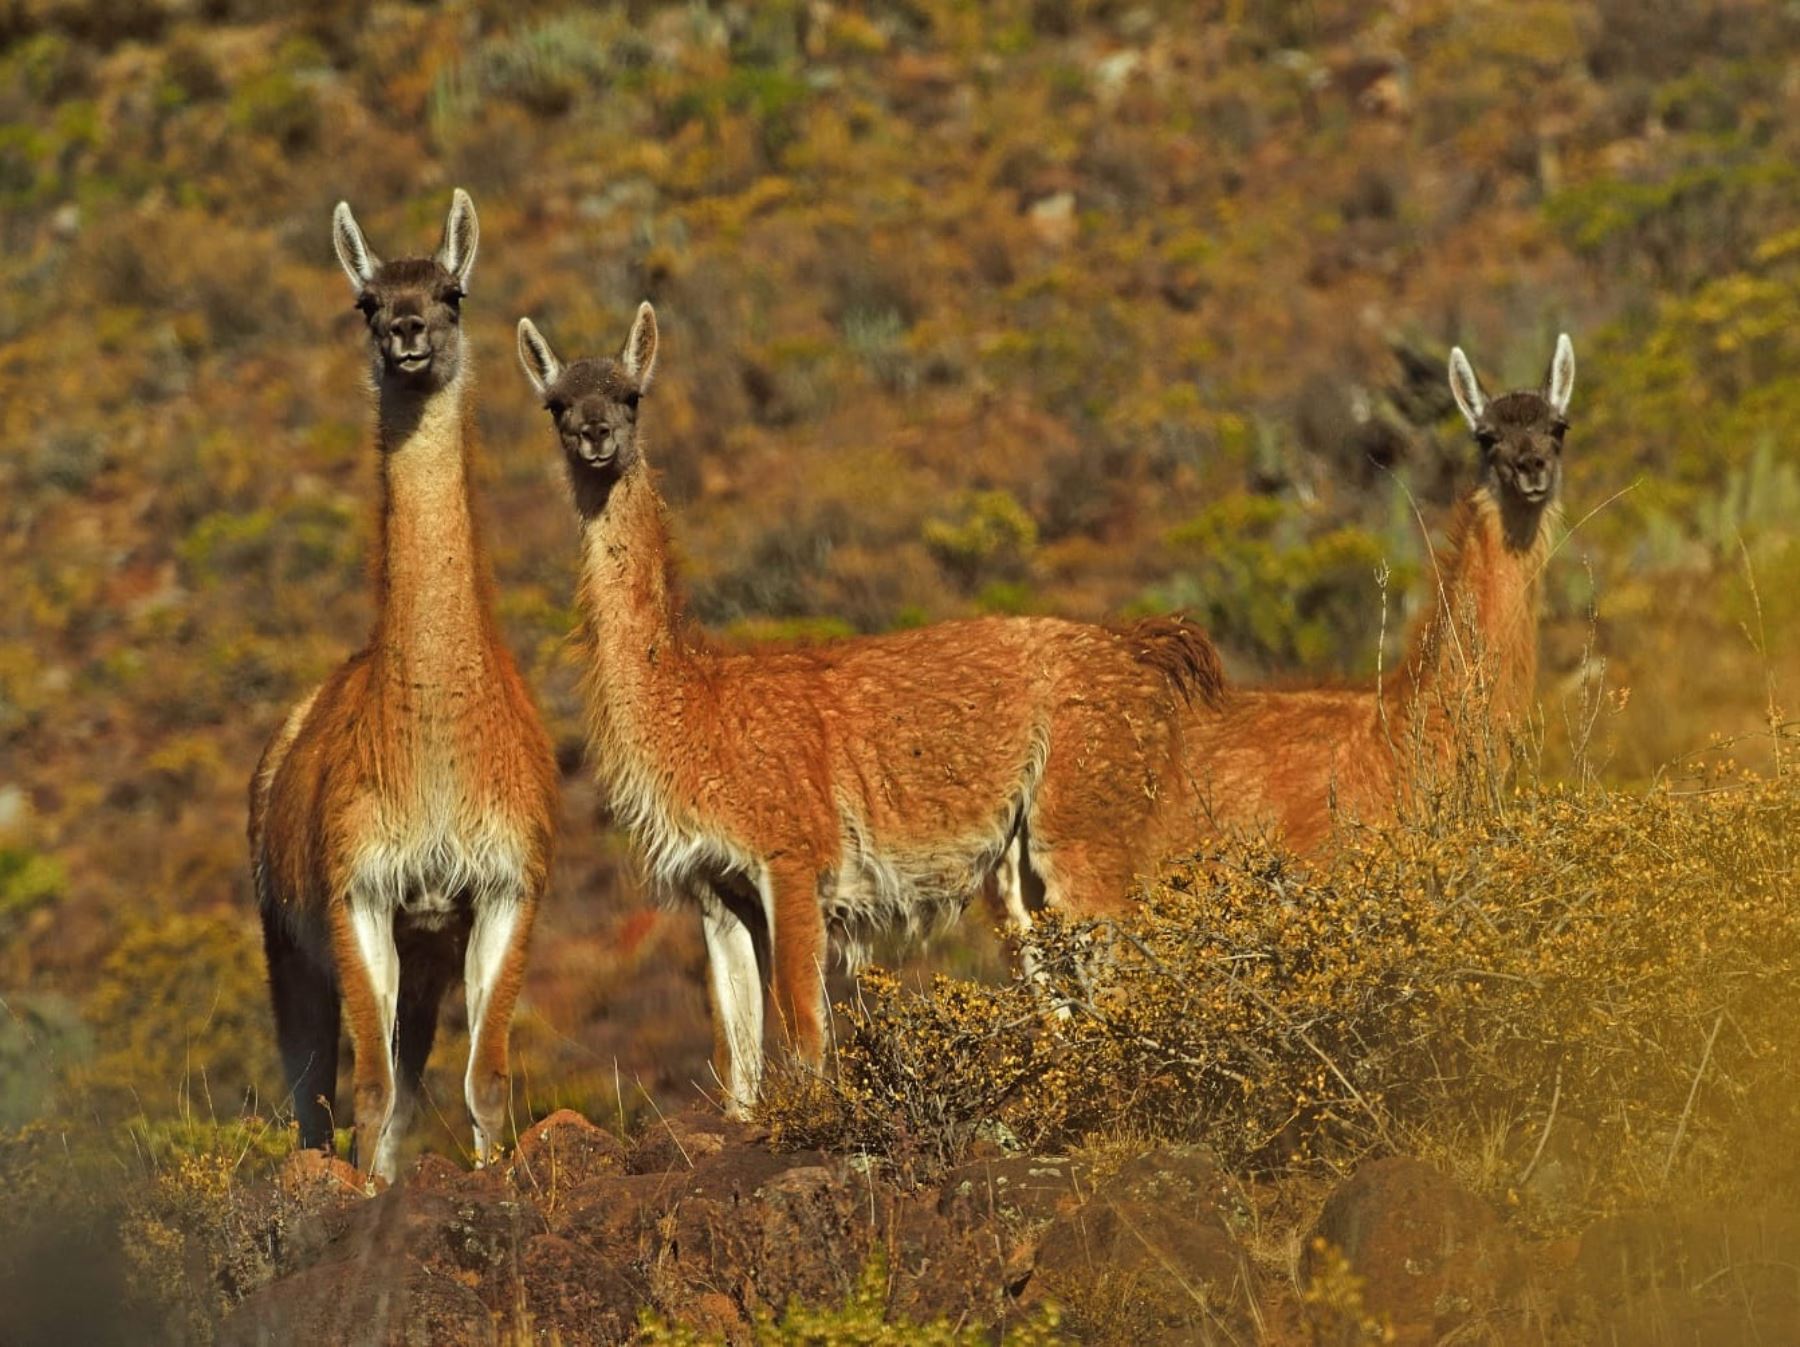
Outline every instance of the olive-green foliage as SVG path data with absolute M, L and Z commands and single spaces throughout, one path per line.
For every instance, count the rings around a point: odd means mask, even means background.
M 56 858 L 24 847 L 0 846 L 0 932 L 29 912 L 58 898 L 67 886 L 66 869 Z
M 1233 496 L 1210 508 L 1170 532 L 1168 542 L 1182 569 L 1151 594 L 1149 608 L 1184 608 L 1203 622 L 1217 640 L 1237 649 L 1254 652 L 1274 666 L 1356 668 L 1373 655 L 1367 632 L 1384 599 L 1376 579 L 1385 562 L 1379 540 L 1357 528 L 1338 528 L 1308 538 L 1304 518 L 1276 498 Z
M 1336 859 L 1310 867 L 1260 845 L 1227 846 L 1180 869 L 1119 920 L 1077 925 L 1050 922 L 1034 932 L 1044 982 L 989 986 L 940 980 L 927 991 L 907 990 L 883 974 L 867 975 L 840 1042 L 837 1080 L 798 1076 L 778 1083 L 765 1112 L 784 1143 L 852 1147 L 927 1168 L 955 1158 L 985 1129 L 1039 1149 L 1115 1128 L 1205 1140 L 1230 1165 L 1261 1167 L 1330 1162 L 1503 1118 L 1542 1129 L 1550 1112 L 1595 1138 L 1590 1200 L 1660 1191 L 1665 1181 L 1723 1191 L 1785 1175 L 1800 1116 L 1793 1080 L 1797 1014 L 1788 988 L 1800 964 L 1800 910 L 1792 902 L 1800 781 L 1753 783 L 1697 797 L 1530 790 L 1494 808 L 1471 804 L 1381 833 L 1356 834 Z M 1496 1182 L 1516 1182 L 1523 1158 Z
M 141 1108 L 195 1110 L 207 1116 L 228 1116 L 261 1086 L 277 1079 L 260 947 L 246 917 L 150 912 L 128 923 L 122 937 L 104 961 L 86 1010 L 100 1046 L 89 1079 L 108 1092 L 126 1092 Z
M 0 1128 L 20 1127 L 44 1115 L 65 1072 L 86 1059 L 92 1048 L 92 1035 L 72 1002 L 51 992 L 0 997 Z
M 888 1317 L 889 1279 L 886 1252 L 878 1243 L 865 1263 L 856 1284 L 839 1307 L 790 1303 L 779 1316 L 764 1309 L 754 1316 L 748 1340 L 760 1347 L 918 1347 L 978 1347 L 995 1341 L 993 1330 L 985 1325 L 957 1323 L 941 1318 L 925 1323 Z M 646 1347 L 694 1347 L 743 1339 L 705 1334 L 667 1321 L 653 1312 L 646 1311 L 641 1320 L 638 1342 Z M 1054 1306 L 1045 1306 L 1003 1332 L 1000 1341 L 1013 1347 L 1038 1347 L 1070 1340 L 1056 1331 L 1061 1316 Z
M 974 587 L 979 580 L 1017 580 L 1038 540 L 1035 521 L 1011 495 L 1001 490 L 966 493 L 955 505 L 951 516 L 929 518 L 921 528 L 925 545 L 965 587 Z

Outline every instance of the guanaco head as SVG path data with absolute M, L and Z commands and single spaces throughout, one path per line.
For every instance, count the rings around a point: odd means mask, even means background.
M 613 482 L 636 466 L 642 458 L 637 426 L 640 399 L 649 391 L 656 361 L 658 333 L 653 307 L 644 301 L 619 356 L 587 358 L 565 365 L 529 318 L 521 318 L 518 327 L 518 353 L 524 371 L 556 425 L 572 479 L 579 491 L 584 485 Z
M 1573 388 L 1575 369 L 1573 346 L 1567 334 L 1560 335 L 1541 389 L 1513 392 L 1489 400 L 1461 348 L 1452 349 L 1449 362 L 1449 380 L 1452 393 L 1480 448 L 1483 479 L 1497 486 L 1502 506 L 1514 512 L 1538 512 L 1555 499 L 1561 484 L 1563 440 L 1568 427 L 1566 416 Z
M 462 357 L 460 303 L 465 294 L 476 253 L 479 231 L 475 209 L 469 195 L 458 187 L 454 193 L 441 244 L 434 257 L 382 261 L 371 251 L 347 203 L 339 202 L 333 215 L 333 241 L 338 257 L 356 292 L 355 306 L 366 318 L 373 345 L 377 386 L 426 394 L 448 386 L 459 374 Z

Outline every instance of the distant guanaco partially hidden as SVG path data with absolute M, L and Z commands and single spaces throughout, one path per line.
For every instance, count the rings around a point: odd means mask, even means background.
M 1479 476 L 1455 507 L 1447 546 L 1428 571 L 1434 601 L 1409 638 L 1405 660 L 1377 686 L 1362 688 L 1245 689 L 1234 693 L 1224 714 L 1189 717 L 1184 742 L 1205 813 L 1217 828 L 1270 829 L 1296 851 L 1315 851 L 1328 842 L 1338 819 L 1378 823 L 1392 821 L 1422 771 L 1438 770 L 1449 761 L 1459 735 L 1495 731 L 1502 737 L 1528 712 L 1535 684 L 1541 581 L 1557 520 L 1564 439 L 1575 374 L 1573 346 L 1565 333 L 1559 339 L 1542 388 L 1488 398 L 1460 347 L 1451 351 L 1449 386 L 1479 446 Z
M 471 373 L 459 316 L 479 238 L 470 198 L 458 188 L 436 257 L 380 262 L 345 204 L 335 208 L 334 243 L 371 337 L 381 504 L 374 572 L 378 614 L 369 644 L 292 710 L 266 749 L 251 783 L 249 835 L 282 1061 L 304 1147 L 331 1147 L 341 1012 L 347 1012 L 354 1056 L 355 1156 L 359 1165 L 389 1179 L 435 1033 L 441 996 L 460 968 L 466 989 L 471 1049 L 465 1083 L 478 1163 L 491 1157 L 500 1139 L 509 1093 L 508 1035 L 536 906 L 547 880 L 556 798 L 556 771 L 549 742 L 495 624 L 490 581 L 471 502 Z
M 953 918 L 986 883 L 1015 839 L 1051 905 L 1085 913 L 1118 905 L 1171 841 L 1163 821 L 1185 815 L 1165 799 L 1183 781 L 1180 727 L 1191 704 L 1196 718 L 1222 694 L 1216 651 L 1199 629 L 1168 619 L 1113 629 L 1048 619 L 977 619 L 805 648 L 721 650 L 685 619 L 666 518 L 646 457 L 639 417 L 657 364 L 658 326 L 646 302 L 619 356 L 564 363 L 528 318 L 519 324 L 519 359 L 556 425 L 581 522 L 580 607 L 593 758 L 615 815 L 633 835 L 656 879 L 699 907 L 708 948 L 720 1077 L 734 1112 L 754 1102 L 762 1071 L 764 986 L 795 1053 L 807 1063 L 821 1060 L 826 1014 L 822 973 L 833 936 L 853 961 L 880 930 L 911 931 Z

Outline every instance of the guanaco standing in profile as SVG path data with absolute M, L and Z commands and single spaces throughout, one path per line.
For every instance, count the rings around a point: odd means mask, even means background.
M 1306 853 L 1327 844 L 1338 817 L 1376 824 L 1393 820 L 1419 774 L 1448 763 L 1459 735 L 1492 730 L 1504 736 L 1528 713 L 1535 683 L 1542 580 L 1559 514 L 1563 447 L 1576 370 L 1572 342 L 1561 334 L 1542 386 L 1488 398 L 1461 348 L 1452 349 L 1449 386 L 1479 448 L 1478 480 L 1456 503 L 1445 550 L 1432 561 L 1433 602 L 1408 638 L 1406 658 L 1380 685 L 1358 688 L 1245 689 L 1234 691 L 1223 713 L 1189 717 L 1184 742 L 1206 815 L 1216 827 L 1273 828 L 1288 846 Z
M 734 1113 L 755 1101 L 762 1069 L 764 988 L 799 1059 L 820 1062 L 826 1022 L 823 969 L 833 939 L 853 962 L 881 930 L 914 930 L 952 919 L 987 882 L 1013 842 L 1052 905 L 1083 913 L 1117 906 L 1170 843 L 1161 824 L 1186 812 L 1169 798 L 1182 779 L 1181 712 L 1215 705 L 1223 689 L 1216 651 L 1199 629 L 1167 618 L 1115 629 L 1042 618 L 976 619 L 798 649 L 721 650 L 686 620 L 664 509 L 647 462 L 639 415 L 657 363 L 658 325 L 649 303 L 642 305 L 620 356 L 564 363 L 528 318 L 519 322 L 519 359 L 558 430 L 581 526 L 580 607 L 593 758 L 614 812 L 646 856 L 653 878 L 698 906 L 707 943 L 720 1077 Z
M 458 188 L 436 256 L 383 262 L 373 254 L 346 203 L 335 207 L 332 238 L 371 336 L 381 502 L 374 568 L 377 616 L 369 644 L 289 712 L 251 779 L 249 836 L 281 1056 L 304 1147 L 331 1147 L 341 1015 L 347 1015 L 354 1058 L 356 1163 L 390 1180 L 434 1036 L 442 996 L 461 965 L 471 1041 L 464 1087 L 480 1163 L 499 1146 L 509 1093 L 508 1036 L 535 911 L 547 880 L 556 802 L 556 770 L 548 739 L 495 623 L 490 578 L 471 500 L 472 372 L 459 312 L 476 254 L 479 224 L 470 197 Z

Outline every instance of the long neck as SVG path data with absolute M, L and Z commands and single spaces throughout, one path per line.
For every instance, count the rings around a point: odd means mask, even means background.
M 1436 559 L 1428 579 L 1435 591 L 1431 609 L 1413 636 L 1406 662 L 1384 689 L 1395 700 L 1424 704 L 1429 715 L 1479 709 L 1497 723 L 1515 722 L 1528 711 L 1534 692 L 1542 573 L 1550 551 L 1550 533 L 1556 517 L 1555 507 L 1539 508 L 1529 520 L 1505 513 L 1490 486 L 1484 485 L 1466 495 L 1456 509 L 1447 550 Z
M 441 390 L 422 396 L 381 392 L 379 411 L 382 493 L 377 574 L 378 612 L 373 644 L 380 656 L 413 687 L 433 685 L 480 667 L 491 637 L 489 592 L 469 492 L 469 456 L 466 429 L 465 372 Z
M 704 647 L 685 623 L 665 511 L 647 469 L 640 464 L 629 470 L 596 499 L 577 492 L 582 501 L 582 566 L 578 597 L 588 658 L 589 703 L 598 737 L 623 736 L 632 743 L 617 746 L 629 750 L 656 726 L 680 720 L 687 703 L 683 687 Z

